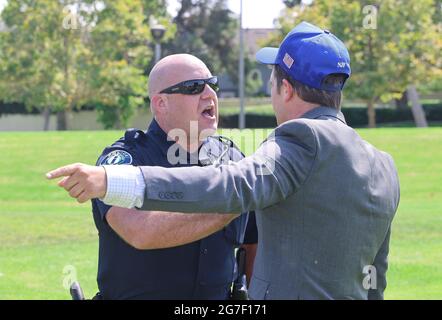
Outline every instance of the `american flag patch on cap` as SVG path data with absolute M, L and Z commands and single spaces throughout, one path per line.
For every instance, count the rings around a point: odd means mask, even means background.
M 294 62 L 293 58 L 287 53 L 285 53 L 283 60 L 284 64 L 290 69 Z

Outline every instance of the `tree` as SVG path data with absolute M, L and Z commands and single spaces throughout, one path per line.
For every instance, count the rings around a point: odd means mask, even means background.
M 256 96 L 259 92 L 263 84 L 263 80 L 262 75 L 257 66 L 258 66 L 256 60 L 252 60 L 248 54 L 245 54 L 244 64 L 245 76 L 245 96 L 247 97 Z M 245 48 L 246 53 L 247 53 L 247 48 Z
M 342 6 L 342 1 L 334 0 L 315 0 L 311 6 L 304 7 L 298 6 L 286 10 L 280 19 L 281 24 L 285 33 L 289 32 L 295 24 L 303 20 L 308 21 L 330 30 L 343 40 L 349 50 L 351 58 L 352 75 L 345 91 L 350 97 L 364 99 L 367 104 L 369 127 L 375 127 L 375 114 L 374 103 L 380 101 L 386 102 L 396 98 L 400 98 L 409 85 L 416 85 L 426 81 L 440 71 L 442 42 L 438 30 L 441 26 L 441 21 L 434 21 L 437 0 L 408 1 L 404 0 L 379 0 L 375 1 L 349 0 Z
M 0 98 L 5 101 L 22 102 L 28 107 L 49 108 L 59 111 L 58 122 L 62 130 L 65 126 L 64 115 L 60 112 L 67 108 L 71 108 L 80 98 L 86 96 L 86 89 L 81 81 L 83 69 L 76 67 L 77 57 L 88 53 L 80 41 L 81 37 L 79 31 L 63 32 L 62 23 L 64 17 L 63 8 L 68 2 L 19 0 L 8 2 L 1 16 L 7 28 L 7 32 L 1 33 L 0 50 Z
M 238 78 L 238 45 L 237 36 L 239 27 L 237 19 L 228 8 L 226 0 L 181 0 L 181 6 L 174 20 L 176 27 L 176 37 L 165 43 L 163 47 L 166 54 L 181 53 L 190 53 L 197 56 L 206 63 L 210 70 L 217 74 L 227 72 L 232 79 L 236 82 Z
M 143 105 L 147 92 L 147 79 L 144 68 L 152 57 L 152 52 L 147 44 L 152 40 L 144 12 L 142 1 L 138 0 L 107 1 L 104 8 L 97 13 L 96 23 L 89 34 L 88 45 L 92 53 L 91 60 L 87 61 L 89 72 L 89 83 L 95 94 L 90 100 L 90 104 L 96 105 L 100 120 L 106 128 L 120 128 L 125 127 L 128 120 L 136 107 Z
M 145 17 L 145 22 L 146 22 L 150 21 L 148 20 L 152 15 L 158 17 L 158 18 L 169 17 L 169 15 L 167 11 L 167 0 L 142 0 L 143 9 L 143 13 Z
M 0 34 L 0 100 L 22 102 L 28 107 L 49 108 L 58 111 L 58 129 L 66 129 L 65 113 L 85 105 L 97 106 L 100 120 L 108 127 L 124 125 L 136 107 L 142 105 L 147 92 L 147 78 L 145 74 L 145 67 L 153 55 L 147 44 L 151 42 L 150 30 L 146 22 L 145 10 L 151 10 L 154 2 L 138 0 L 99 1 L 89 0 L 78 1 L 70 0 L 17 0 L 8 2 L 1 16 L 5 23 L 8 31 Z M 148 9 L 143 6 L 144 1 L 152 6 Z
M 283 3 L 287 6 L 285 7 L 292 8 L 297 5 L 300 5 L 302 2 L 302 0 L 283 0 Z

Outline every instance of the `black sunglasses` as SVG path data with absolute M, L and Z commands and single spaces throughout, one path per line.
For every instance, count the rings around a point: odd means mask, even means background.
M 207 79 L 196 79 L 184 81 L 167 88 L 161 91 L 160 93 L 174 94 L 178 94 L 193 95 L 200 94 L 204 89 L 206 84 L 209 85 L 216 93 L 219 89 L 217 75 Z

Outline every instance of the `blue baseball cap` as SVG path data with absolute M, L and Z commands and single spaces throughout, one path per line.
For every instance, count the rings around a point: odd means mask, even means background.
M 259 50 L 256 54 L 256 59 L 263 64 L 278 65 L 293 79 L 314 88 L 327 91 L 339 91 L 343 89 L 345 81 L 351 74 L 349 53 L 343 42 L 331 33 L 307 22 L 302 22 L 295 27 L 284 39 L 279 48 L 274 48 L 266 47 Z M 345 80 L 340 85 L 331 85 L 324 82 L 324 79 L 330 74 L 341 74 L 345 76 Z

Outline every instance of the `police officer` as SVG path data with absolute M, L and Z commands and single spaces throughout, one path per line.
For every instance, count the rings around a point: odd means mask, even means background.
M 100 292 L 99 296 L 106 299 L 228 299 L 231 283 L 237 277 L 234 249 L 243 243 L 249 215 L 207 215 L 202 220 L 200 215 L 174 213 L 169 216 L 156 212 L 139 211 L 109 206 L 97 199 L 92 199 L 93 213 L 96 226 L 99 232 L 99 260 L 97 281 Z M 202 165 L 242 159 L 241 153 L 226 139 L 209 136 L 216 130 L 218 118 L 217 82 L 202 61 L 191 55 L 172 55 L 161 60 L 153 69 L 150 75 L 150 86 L 149 91 L 154 118 L 147 131 L 129 129 L 122 138 L 104 150 L 96 165 L 152 165 L 165 167 Z M 253 216 L 249 223 L 246 241 L 249 256 L 253 259 L 256 240 L 256 226 Z M 203 141 L 190 141 L 191 122 L 195 126 Z M 185 135 L 178 142 L 171 140 L 167 133 L 174 129 Z M 180 194 L 170 193 L 161 195 L 166 198 L 179 198 Z

